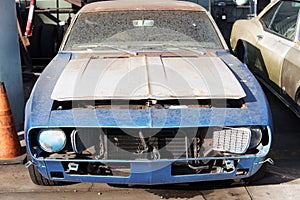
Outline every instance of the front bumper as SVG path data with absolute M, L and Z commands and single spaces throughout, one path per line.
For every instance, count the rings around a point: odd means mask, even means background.
M 127 184 L 150 185 L 174 183 L 194 182 L 246 178 L 251 176 L 257 172 L 264 162 L 265 157 L 248 156 L 244 157 L 216 158 L 194 159 L 192 160 L 204 161 L 215 160 L 213 161 L 225 164 L 208 170 L 200 171 L 202 170 L 192 170 L 188 172 L 185 170 L 180 171 L 180 163 L 184 163 L 188 160 L 145 160 L 131 161 L 109 160 L 110 161 L 101 160 L 101 167 L 104 164 L 111 166 L 125 165 L 129 167 L 129 168 L 118 171 L 116 168 L 112 170 L 112 173 L 94 174 L 81 174 L 79 166 L 88 164 L 86 160 L 75 160 L 43 159 L 34 159 L 33 161 L 42 175 L 49 179 L 58 181 L 79 182 L 93 182 L 117 184 Z M 95 165 L 100 164 L 99 161 L 91 161 L 88 163 Z
M 141 147 L 134 142 L 133 136 L 126 136 L 118 130 L 110 129 L 98 133 L 96 129 L 78 129 L 77 137 L 72 138 L 77 141 L 72 143 L 78 152 L 70 151 L 62 153 L 45 153 L 41 152 L 38 146 L 33 147 L 28 149 L 32 160 L 32 164 L 35 164 L 41 175 L 48 179 L 57 181 L 78 182 L 93 182 L 117 184 L 132 184 L 147 185 L 192 182 L 234 179 L 240 179 L 249 177 L 256 173 L 262 166 L 270 149 L 271 141 L 271 128 L 266 128 L 263 132 L 262 142 L 255 148 L 244 153 L 238 154 L 214 151 L 209 151 L 212 144 L 211 139 L 211 135 L 204 131 L 206 128 L 197 128 L 197 133 L 195 137 L 187 138 L 186 135 L 178 133 L 176 129 L 164 129 L 159 133 L 154 136 L 147 138 L 147 142 L 153 144 L 143 148 L 149 147 L 147 152 L 142 149 L 138 149 L 138 153 L 132 151 L 131 147 Z M 83 144 L 78 141 L 85 143 L 86 147 L 98 145 L 98 150 L 94 150 L 94 155 L 86 151 L 91 148 L 78 148 Z M 168 145 L 161 148 L 159 146 L 162 136 Z M 160 156 L 155 156 L 155 149 L 160 150 Z M 34 134 L 32 134 L 26 139 L 35 138 Z M 183 129 L 187 132 L 191 133 L 191 129 Z M 94 135 L 87 140 L 88 135 Z M 176 137 L 171 134 L 177 132 Z M 114 139 L 117 143 L 110 142 Z M 99 147 L 104 146 L 104 151 Z M 201 149 L 207 149 L 207 151 L 201 151 Z M 173 138 L 171 143 L 169 138 Z M 98 141 L 107 141 L 102 143 Z

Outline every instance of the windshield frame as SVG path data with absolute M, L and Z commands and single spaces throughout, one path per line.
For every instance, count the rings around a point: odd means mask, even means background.
M 216 24 L 211 15 L 206 11 L 191 11 L 181 10 L 179 11 L 189 12 L 195 12 L 202 13 L 207 17 L 209 22 L 211 25 L 211 27 L 215 33 L 215 35 L 218 40 L 219 44 L 219 48 L 212 48 L 202 47 L 201 51 L 211 51 L 209 50 L 216 51 L 229 51 L 229 49 L 226 43 L 224 38 Z M 97 12 L 88 12 L 80 13 L 80 10 L 73 19 L 64 37 L 59 50 L 61 52 L 86 52 L 89 50 L 71 50 L 73 49 L 67 50 L 65 49 L 66 45 L 68 42 L 70 38 L 71 31 L 72 31 L 81 14 L 86 14 L 86 13 L 90 14 L 94 13 L 101 13 Z M 139 49 L 135 50 L 127 49 L 117 49 L 116 47 L 115 51 L 122 50 L 120 51 L 130 52 L 139 51 Z M 101 11 L 101 12 L 102 13 L 113 12 L 121 12 L 117 10 L 118 11 Z M 160 12 L 164 12 L 164 10 L 154 10 Z M 182 46 L 183 48 L 181 49 L 186 50 L 188 49 L 184 47 L 186 46 Z M 130 10 L 126 10 L 123 12 L 130 12 Z M 164 46 L 168 45 L 168 44 L 162 44 L 162 46 Z M 146 51 L 142 47 L 141 51 Z M 168 10 L 171 11 L 177 11 L 179 10 Z M 153 10 L 145 10 L 150 12 Z M 164 50 L 168 51 L 171 49 L 166 49 Z M 101 52 L 101 49 L 96 52 Z M 109 49 L 112 51 L 113 47 Z M 200 49 L 196 50 L 194 51 L 200 51 L 198 50 Z M 170 46 L 173 44 L 169 44 L 169 45 Z M 103 51 L 107 51 L 107 48 L 106 50 Z

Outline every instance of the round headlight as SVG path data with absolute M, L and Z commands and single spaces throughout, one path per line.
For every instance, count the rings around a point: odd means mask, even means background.
M 66 143 L 66 136 L 64 132 L 60 129 L 42 129 L 38 134 L 38 139 L 37 137 L 40 146 L 43 150 L 50 153 L 57 152 L 61 150 L 65 147 Z

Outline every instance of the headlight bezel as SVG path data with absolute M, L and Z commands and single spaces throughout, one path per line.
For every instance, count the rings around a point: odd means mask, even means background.
M 262 143 L 263 136 L 263 132 L 262 127 L 254 126 L 255 127 L 250 127 L 251 133 L 251 138 L 250 143 L 248 148 L 249 150 L 254 149 L 258 146 L 259 146 L 260 143 Z

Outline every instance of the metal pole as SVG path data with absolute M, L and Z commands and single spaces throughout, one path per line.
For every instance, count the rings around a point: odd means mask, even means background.
M 56 10 L 57 22 L 57 26 L 59 26 L 59 20 L 60 22 L 59 17 L 59 0 L 56 0 Z
M 14 121 L 17 130 L 23 130 L 23 120 L 24 98 L 21 66 L 19 48 L 19 42 L 17 25 L 16 14 L 16 5 L 15 1 L 9 0 L 1 0 L 0 13 L 1 13 L 0 22 L 1 27 L 0 36 L 0 81 L 5 83 L 6 90 Z
M 257 15 L 257 0 L 253 0 L 254 2 L 254 12 L 253 10 L 254 14 L 253 12 L 255 18 Z

